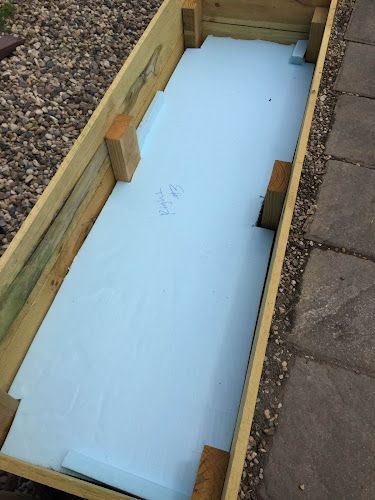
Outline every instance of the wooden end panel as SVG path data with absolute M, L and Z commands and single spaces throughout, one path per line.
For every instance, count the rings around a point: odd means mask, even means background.
M 135 121 L 131 116 L 123 115 L 117 115 L 114 120 L 105 137 L 106 142 L 113 170 L 116 180 L 130 182 L 140 159 L 140 154 L 135 125 Z
M 288 186 L 292 167 L 291 163 L 282 161 L 276 160 L 274 164 L 272 174 L 268 186 L 264 201 L 260 226 L 264 228 L 275 230 L 277 229 L 283 208 L 284 201 Z
M 317 61 L 323 36 L 328 15 L 328 9 L 324 7 L 315 7 L 314 13 L 310 28 L 308 45 L 305 58 L 307 62 L 315 63 Z
M 11 397 L 6 391 L 0 390 L 0 448 L 5 440 L 9 430 L 11 426 L 19 404 L 19 401 Z
M 185 1 L 182 7 L 182 16 L 183 22 L 184 40 L 185 48 L 199 48 L 201 44 L 202 40 L 202 0 L 185 0 Z
M 221 497 L 230 456 L 229 452 L 224 451 L 210 446 L 204 446 L 200 461 L 199 467 L 192 496 L 192 500 L 220 500 Z

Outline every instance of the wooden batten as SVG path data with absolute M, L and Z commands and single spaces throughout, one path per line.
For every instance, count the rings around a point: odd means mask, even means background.
M 184 36 L 184 40 L 185 48 L 199 48 L 201 44 L 202 40 L 202 0 L 185 0 L 182 9 L 183 26 Z
M 308 45 L 306 54 L 305 58 L 307 62 L 314 63 L 317 61 L 324 32 L 327 19 L 328 15 L 328 9 L 324 7 L 316 7 L 315 9 L 310 28 Z
M 130 116 L 124 115 L 117 115 L 114 120 L 105 137 L 106 142 L 114 174 L 116 180 L 130 182 L 140 159 L 140 155 L 134 119 Z
M 2 390 L 0 390 L 0 448 L 4 442 L 12 423 L 18 407 L 19 401 L 11 397 L 9 394 Z
M 272 174 L 270 179 L 265 197 L 263 206 L 260 226 L 267 229 L 276 230 L 278 226 L 282 211 L 285 197 L 289 182 L 292 167 L 291 163 L 282 161 L 276 160 L 273 167 Z
M 192 500 L 220 500 L 227 470 L 229 459 L 229 453 L 225 451 L 209 446 L 204 446 L 200 461 L 192 496 Z

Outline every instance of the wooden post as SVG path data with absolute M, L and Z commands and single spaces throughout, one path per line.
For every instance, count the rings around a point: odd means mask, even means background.
M 276 230 L 281 216 L 284 200 L 288 186 L 291 172 L 291 163 L 276 160 L 274 164 L 272 174 L 268 186 L 266 195 L 264 201 L 260 226 L 269 229 Z
M 328 9 L 324 7 L 316 7 L 313 16 L 310 28 L 308 46 L 305 58 L 307 62 L 315 63 L 317 61 L 324 32 L 326 22 L 328 15 Z
M 19 401 L 15 399 L 10 396 L 4 391 L 0 389 L 0 448 L 4 442 L 12 423 L 19 404 Z
M 184 40 L 185 48 L 199 48 L 201 44 L 202 40 L 202 0 L 185 0 L 182 9 L 183 24 L 184 36 Z
M 140 154 L 136 132 L 135 121 L 131 116 L 117 115 L 114 120 L 105 137 L 106 142 L 114 173 L 116 180 L 130 182 L 136 168 L 140 159 Z
M 209 446 L 204 446 L 200 461 L 193 493 L 191 499 L 194 500 L 219 500 L 221 499 L 223 487 L 227 470 L 230 454 L 228 452 Z

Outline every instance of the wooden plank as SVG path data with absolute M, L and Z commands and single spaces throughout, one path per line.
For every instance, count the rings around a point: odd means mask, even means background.
M 183 38 L 181 8 L 183 0 L 166 0 L 163 4 L 116 77 L 89 121 L 53 178 L 25 221 L 8 248 L 0 260 L 0 293 L 10 285 L 34 251 L 40 240 L 64 203 L 101 143 L 114 117 L 119 113 L 130 114 L 134 117 L 137 126 L 157 90 L 163 89 L 183 53 Z
M 125 494 L 113 491 L 107 488 L 93 484 L 83 480 L 76 478 L 22 461 L 4 454 L 0 452 L 0 470 L 23 477 L 28 479 L 77 496 L 81 498 L 92 500 L 128 500 L 134 498 Z
M 0 389 L 0 448 L 4 442 L 12 423 L 18 407 L 19 401 L 13 398 L 4 391 Z
M 192 500 L 220 500 L 222 492 L 229 459 L 229 453 L 225 451 L 209 446 L 204 446 L 200 461 L 192 496 Z
M 307 32 L 288 31 L 263 28 L 233 24 L 227 24 L 215 22 L 203 21 L 202 25 L 203 27 L 203 37 L 204 39 L 209 35 L 229 37 L 240 39 L 258 39 L 280 43 L 287 44 L 294 43 L 301 39 L 307 39 Z
M 305 58 L 307 62 L 311 62 L 315 63 L 317 61 L 325 27 L 325 25 L 328 15 L 328 8 L 318 7 L 315 9 L 310 29 L 308 45 Z
M 182 9 L 183 26 L 184 36 L 184 40 L 185 48 L 199 48 L 201 44 L 202 40 L 202 0 L 185 0 Z
M 250 431 L 260 380 L 277 293 L 295 204 L 302 167 L 306 153 L 308 140 L 327 49 L 337 3 L 337 0 L 332 0 L 327 21 L 320 52 L 315 71 L 302 127 L 293 164 L 292 172 L 282 217 L 276 237 L 269 270 L 255 332 L 251 354 L 233 441 L 226 479 L 224 486 L 222 498 L 226 500 L 232 500 L 237 498 L 243 467 L 248 445 Z
M 291 172 L 292 163 L 276 160 L 274 164 L 264 201 L 262 211 L 261 221 L 260 225 L 261 227 L 273 230 L 277 230 L 283 207 Z
M 24 44 L 24 40 L 18 38 L 11 35 L 3 35 L 5 36 L 0 36 L 0 60 L 12 54 L 15 50 L 17 46 Z
M 133 117 L 126 115 L 119 115 L 114 118 L 111 126 L 107 132 L 105 138 L 112 166 L 116 180 L 130 182 L 140 159 L 140 154 L 137 137 L 135 125 Z
M 57 246 L 52 253 L 37 282 L 18 315 L 0 344 L 0 389 L 8 390 L 40 325 L 52 302 L 73 260 L 90 229 L 113 188 L 115 181 L 108 156 L 105 155 L 104 160 L 87 194 L 71 220 L 68 228 L 63 236 L 62 244 Z
M 294 31 L 307 31 L 313 15 L 314 9 L 314 3 L 323 1 L 326 3 L 330 0 L 309 0 L 309 4 L 303 0 L 203 0 L 203 19 L 207 21 L 212 21 L 222 23 L 226 23 L 230 20 L 229 24 L 241 24 L 261 27 Z M 289 28 L 293 25 L 293 29 Z
M 6 289 L 2 288 L 0 294 L 0 302 L 2 306 L 0 310 L 0 341 L 4 338 L 10 326 L 16 318 L 24 305 L 46 266 L 54 253 L 58 252 L 64 240 L 65 233 L 79 207 L 89 191 L 104 161 L 107 156 L 107 152 L 104 144 L 103 144 L 73 189 L 71 194 L 51 225 L 41 240 L 31 256 L 11 284 Z

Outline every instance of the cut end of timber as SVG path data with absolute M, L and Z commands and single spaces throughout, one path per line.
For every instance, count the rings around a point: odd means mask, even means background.
M 221 498 L 228 465 L 230 456 L 229 452 L 224 451 L 210 446 L 204 446 L 200 461 L 195 484 L 192 495 L 192 500 L 220 500 Z
M 109 140 L 119 140 L 126 132 L 133 120 L 132 116 L 121 115 L 117 115 L 114 119 L 111 126 L 107 132 L 105 138 Z
M 277 229 L 283 208 L 284 201 L 290 178 L 292 165 L 288 162 L 276 160 L 274 164 L 266 195 L 264 201 L 260 223 L 260 227 L 273 230 Z
M 116 180 L 130 182 L 140 159 L 140 154 L 134 118 L 126 115 L 117 115 L 114 120 L 105 137 L 106 142 L 113 170 Z
M 3 444 L 7 436 L 9 430 L 11 426 L 17 410 L 19 405 L 19 401 L 10 396 L 7 392 L 1 390 L 0 393 L 0 449 Z
M 184 40 L 185 48 L 199 48 L 202 42 L 202 0 L 185 0 L 185 1 L 182 7 L 183 29 L 184 33 Z

